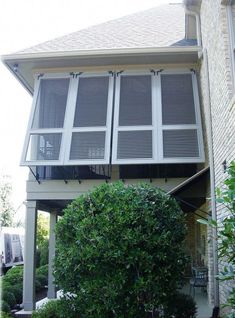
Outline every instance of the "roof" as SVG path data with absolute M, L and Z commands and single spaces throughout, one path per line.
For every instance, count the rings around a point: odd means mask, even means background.
M 114 20 L 97 25 L 45 42 L 24 50 L 17 52 L 17 54 L 51 52 L 69 52 L 82 50 L 107 49 L 136 48 L 166 47 L 177 46 L 192 46 L 198 44 L 193 40 L 185 40 L 185 12 L 182 4 L 170 4 L 168 5 L 163 5 L 144 11 L 143 11 Z
M 198 60 L 198 54 L 200 47 L 195 39 L 185 39 L 185 14 L 183 4 L 170 4 L 160 6 L 97 25 L 54 39 L 15 53 L 2 56 L 2 61 L 9 70 L 30 93 L 33 94 L 34 80 L 34 71 L 37 70 L 64 68 L 71 70 L 96 66 L 131 65 L 145 64 L 152 65 L 161 65 L 169 63 L 196 63 Z

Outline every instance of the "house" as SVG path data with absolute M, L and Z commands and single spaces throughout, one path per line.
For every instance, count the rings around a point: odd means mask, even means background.
M 212 213 L 212 217 L 220 220 L 226 211 L 215 203 L 215 189 L 225 177 L 222 165 L 228 164 L 235 156 L 234 111 L 234 55 L 233 22 L 235 14 L 233 1 L 209 0 L 185 0 L 185 4 L 171 4 L 158 7 L 95 26 L 49 41 L 19 52 L 1 57 L 3 62 L 33 97 L 32 109 L 26 135 L 21 164 L 30 168 L 27 186 L 24 291 L 24 311 L 33 311 L 35 304 L 35 290 L 34 286 L 37 210 L 50 212 L 49 273 L 48 298 L 55 298 L 55 288 L 53 284 L 52 267 L 55 245 L 54 229 L 57 218 L 68 203 L 82 193 L 103 182 L 112 182 L 120 179 L 128 184 L 142 181 L 149 182 L 175 196 L 188 216 L 189 231 L 188 248 L 193 263 L 207 265 L 209 270 L 208 296 L 215 307 L 219 305 L 219 287 L 214 275 L 219 271 L 215 242 L 206 243 L 211 230 L 196 222 L 197 217 L 206 218 Z M 225 284 L 220 289 L 221 301 L 225 300 L 230 287 Z

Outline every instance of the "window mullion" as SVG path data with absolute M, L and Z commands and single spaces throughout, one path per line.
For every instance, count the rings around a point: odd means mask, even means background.
M 199 156 L 204 162 L 205 158 L 203 142 L 202 123 L 201 120 L 201 111 L 200 107 L 198 90 L 197 77 L 195 73 L 192 73 L 192 78 L 193 92 L 194 98 L 195 112 L 196 118 L 197 132 L 198 140 L 199 152 Z
M 162 111 L 161 92 L 161 76 L 159 72 L 157 75 L 154 75 L 154 84 L 153 88 L 155 96 L 154 104 L 155 112 L 155 118 L 153 117 L 154 128 L 155 142 L 156 146 L 155 147 L 157 151 L 156 156 L 155 158 L 157 163 L 163 159 L 163 151 L 162 132 Z
M 114 111 L 114 115 L 113 130 L 113 134 L 112 139 L 113 137 L 112 148 L 112 164 L 117 163 L 117 155 L 118 137 L 118 123 L 119 113 L 120 95 L 120 75 L 118 76 L 117 74 L 115 89 L 115 96 Z
M 73 126 L 74 119 L 76 107 L 77 91 L 78 93 L 79 78 L 77 77 L 72 77 L 70 81 L 69 93 L 68 94 L 67 109 L 65 118 L 64 129 L 65 129 L 62 140 L 62 145 L 61 150 L 63 154 L 63 159 L 62 159 L 65 166 L 67 164 L 69 160 L 69 156 L 72 138 Z

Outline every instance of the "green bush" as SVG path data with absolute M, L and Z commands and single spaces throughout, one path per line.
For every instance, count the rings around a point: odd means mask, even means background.
M 87 318 L 94 317 L 101 318 L 105 317 L 132 318 L 158 317 L 158 313 L 176 291 L 177 285 L 181 278 L 186 263 L 183 248 L 186 231 L 184 216 L 176 201 L 159 189 L 143 184 L 135 186 L 126 186 L 120 182 L 115 184 L 104 184 L 93 191 L 80 197 L 65 209 L 65 215 L 58 221 L 56 229 L 57 240 L 56 244 L 55 273 L 56 282 L 64 291 L 76 294 L 74 302 L 82 316 Z
M 36 269 L 36 275 L 40 275 L 41 274 L 45 276 L 46 277 L 48 277 L 48 265 L 44 265 Z
M 10 307 L 8 303 L 4 300 L 2 298 L 1 308 L 2 312 L 9 313 L 10 311 Z
M 46 284 L 47 286 L 48 280 L 47 276 L 46 276 L 42 274 L 36 274 L 36 276 L 37 282 L 38 280 L 41 285 L 43 289 L 45 286 Z
M 68 300 L 53 300 L 46 303 L 46 304 L 36 311 L 33 312 L 32 317 L 33 318 L 79 318 L 79 316 L 73 312 L 73 311 Z
M 23 266 L 18 266 L 10 268 L 4 277 L 4 281 L 8 283 L 13 286 L 13 285 L 18 284 L 23 282 Z
M 3 291 L 2 295 L 2 299 L 9 305 L 12 310 L 16 304 L 16 299 L 13 293 L 9 291 Z
M 22 300 L 23 296 L 23 288 L 22 284 L 18 284 L 14 286 L 11 286 L 8 290 L 14 294 L 16 301 L 17 304 L 21 304 L 23 299 Z
M 6 293 L 10 292 L 10 293 L 14 294 L 17 305 L 18 304 L 22 303 L 23 293 L 23 266 L 18 266 L 12 268 L 8 270 L 7 274 L 1 278 L 2 286 L 2 290 L 3 294 Z M 36 281 L 35 279 L 36 292 L 40 291 L 41 290 L 47 285 L 48 277 L 48 265 L 40 267 L 36 271 Z
M 190 295 L 180 294 L 182 293 L 177 293 L 171 298 L 170 298 L 167 306 L 165 310 L 165 314 L 164 317 L 167 318 L 172 318 L 170 317 L 179 318 L 195 318 L 197 310 L 195 301 L 194 300 Z
M 13 317 L 8 314 L 8 313 L 1 311 L 0 312 L 0 317 L 3 318 L 10 318 Z

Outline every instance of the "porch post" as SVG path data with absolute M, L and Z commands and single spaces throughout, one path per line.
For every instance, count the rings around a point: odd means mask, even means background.
M 53 299 L 56 298 L 56 288 L 54 284 L 53 269 L 53 263 L 55 255 L 55 227 L 57 220 L 57 214 L 56 210 L 53 210 L 50 214 L 50 221 L 49 240 L 49 251 L 48 270 L 48 292 L 47 296 L 49 299 Z
M 35 309 L 35 276 L 36 254 L 36 239 L 37 217 L 37 201 L 26 201 L 26 209 L 25 230 L 24 253 L 24 267 L 23 290 L 23 305 L 25 311 L 31 311 Z

